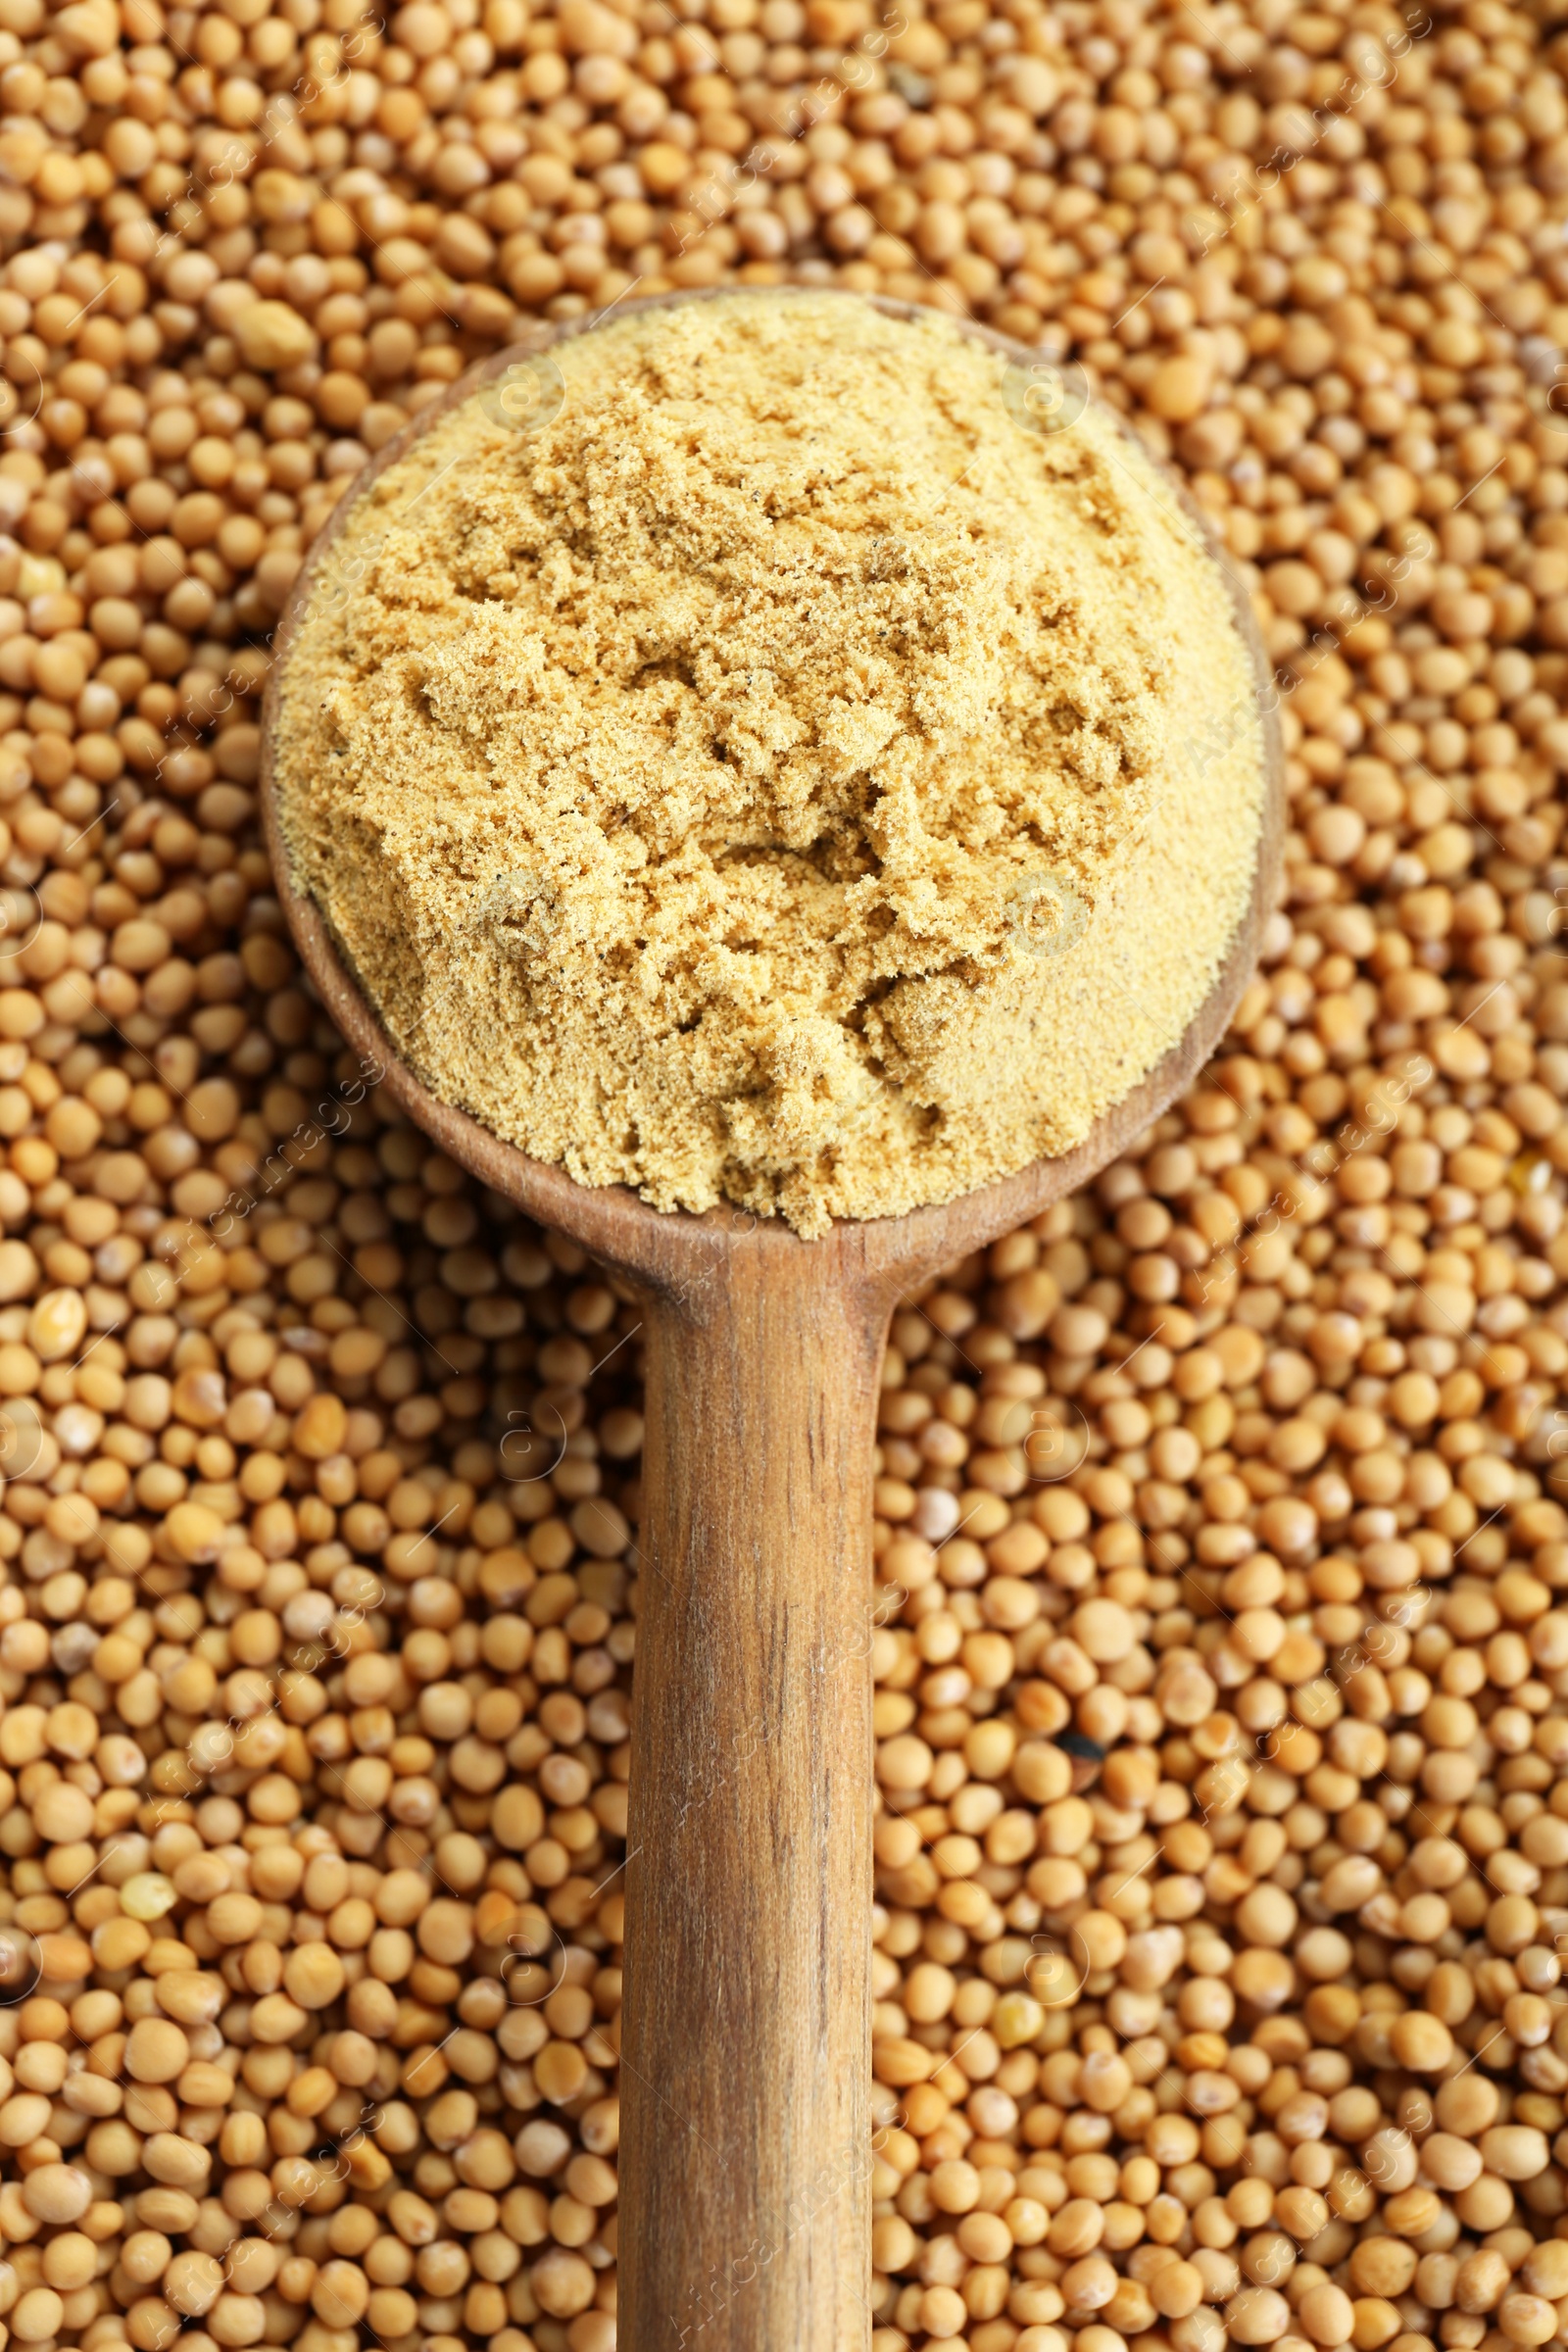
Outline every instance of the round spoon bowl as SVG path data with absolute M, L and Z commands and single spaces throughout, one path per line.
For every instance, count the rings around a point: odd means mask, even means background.
M 725 1205 L 700 1215 L 656 1210 L 626 1186 L 582 1187 L 562 1166 L 534 1158 L 430 1092 L 393 1047 L 314 901 L 295 887 L 282 827 L 272 754 L 282 675 L 320 568 L 364 494 L 437 421 L 514 367 L 609 322 L 612 312 L 534 327 L 520 340 L 467 370 L 383 446 L 357 476 L 317 538 L 291 590 L 273 638 L 274 659 L 264 697 L 260 789 L 263 824 L 280 902 L 303 961 L 344 1040 L 378 1066 L 395 1101 L 459 1163 L 617 1270 L 660 1280 L 703 1274 L 720 1242 L 788 1252 L 801 1245 L 783 1221 L 740 1218 Z M 818 1252 L 856 1235 L 868 1264 L 913 1281 L 1019 1224 L 1082 1186 L 1128 1148 L 1190 1083 L 1220 1042 L 1253 968 L 1277 891 L 1286 822 L 1285 763 L 1273 675 L 1245 591 L 1203 512 L 1173 468 L 1153 461 L 1118 413 L 1097 400 L 1091 405 L 1159 471 L 1172 497 L 1199 531 L 1220 573 L 1254 674 L 1263 730 L 1264 795 L 1252 891 L 1212 987 L 1183 1034 L 1133 1087 L 1102 1114 L 1080 1145 L 956 1200 L 894 1218 L 838 1221 Z M 1038 366 L 1041 354 L 990 328 L 889 297 L 844 293 L 840 298 L 908 321 L 936 316 L 1013 365 Z M 613 316 L 746 296 L 747 288 L 720 286 L 622 300 Z
M 1131 1147 L 1193 1080 L 1222 1038 L 1252 969 L 1276 893 L 1285 826 L 1285 774 L 1272 675 L 1245 595 L 1185 484 L 1163 476 L 1221 569 L 1254 672 L 1264 732 L 1264 798 L 1250 899 L 1211 989 L 1182 1036 L 1074 1149 L 951 1201 L 895 1218 L 838 1222 L 818 1241 L 723 1206 L 701 1215 L 656 1210 L 626 1187 L 589 1188 L 513 1146 L 432 1093 L 398 1054 L 287 860 L 273 758 L 280 680 L 321 564 L 361 496 L 434 421 L 512 367 L 605 322 L 604 314 L 539 328 L 463 376 L 376 454 L 333 514 L 297 579 L 279 627 L 262 720 L 261 807 L 282 909 L 325 1011 L 392 1099 L 455 1162 L 632 1282 L 642 1304 L 647 1370 L 643 1521 L 632 1556 L 641 1573 L 626 1887 L 618 2333 L 622 2352 L 863 2352 L 870 2336 L 870 2048 L 872 1449 L 880 1354 L 892 1309 L 922 1282 L 1075 1191 Z M 1040 354 L 973 321 L 948 321 L 1008 362 L 1030 368 Z M 726 286 L 616 305 L 620 314 L 737 295 Z M 893 298 L 843 294 L 901 320 L 931 315 Z

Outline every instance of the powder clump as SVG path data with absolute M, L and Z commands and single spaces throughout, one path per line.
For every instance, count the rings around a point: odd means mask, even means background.
M 526 431 L 477 397 L 443 417 L 363 496 L 317 566 L 275 716 L 281 822 L 297 884 L 315 897 L 396 1046 L 437 1095 L 584 1184 L 627 1183 L 660 1207 L 709 1208 L 724 1198 L 815 1234 L 830 1218 L 905 1213 L 1069 1149 L 1180 1037 L 1221 965 L 1250 892 L 1262 805 L 1262 737 L 1250 660 L 1223 579 L 1195 526 L 1138 445 L 1094 408 L 1055 432 L 1036 429 L 1027 376 L 939 318 L 908 323 L 834 295 L 753 294 L 644 312 L 556 346 Z

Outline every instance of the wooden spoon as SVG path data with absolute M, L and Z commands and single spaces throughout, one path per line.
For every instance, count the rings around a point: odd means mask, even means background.
M 647 1361 L 647 1421 L 626 1886 L 619 2268 L 621 2352 L 864 2352 L 870 2333 L 871 1503 L 878 1365 L 892 1307 L 938 1269 L 989 1244 L 1082 1185 L 1131 1145 L 1197 1074 L 1224 1032 L 1253 964 L 1276 886 L 1284 820 L 1284 774 L 1268 666 L 1242 591 L 1225 571 L 1254 668 L 1266 733 L 1267 800 L 1251 902 L 1212 990 L 1184 1036 L 1075 1150 L 956 1200 L 895 1219 L 839 1223 L 820 1241 L 723 1208 L 702 1216 L 655 1211 L 626 1188 L 588 1189 L 509 1145 L 427 1090 L 392 1048 L 312 902 L 294 888 L 281 833 L 272 760 L 279 679 L 318 564 L 355 501 L 344 498 L 300 575 L 280 627 L 265 710 L 261 794 L 278 893 L 305 965 L 342 1036 L 383 1067 L 391 1097 L 453 1160 L 630 1281 L 641 1303 Z M 381 451 L 357 481 L 360 494 L 436 418 L 514 364 L 599 323 L 593 317 L 540 328 L 463 377 Z M 1028 370 L 1042 355 L 968 322 L 962 331 Z M 848 294 L 901 319 L 924 315 L 913 305 Z M 1205 532 L 1206 522 L 1173 475 L 1169 491 Z M 647 308 L 708 297 L 658 295 Z

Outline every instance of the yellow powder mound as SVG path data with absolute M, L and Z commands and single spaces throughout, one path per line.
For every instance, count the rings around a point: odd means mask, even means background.
M 1263 751 L 1250 666 L 1221 575 L 1153 466 L 1099 412 L 1043 432 L 1027 382 L 945 320 L 897 321 L 844 296 L 767 292 L 641 313 L 558 347 L 523 430 L 493 398 L 461 405 L 375 483 L 323 562 L 284 678 L 277 745 L 283 825 L 297 881 L 315 896 L 396 1045 L 435 1093 L 585 1184 L 628 1183 L 661 1207 L 710 1208 L 722 1197 L 817 1234 L 831 1216 L 878 1216 L 948 1199 L 1073 1144 L 1179 1037 L 1212 982 L 1248 900 L 1260 821 Z

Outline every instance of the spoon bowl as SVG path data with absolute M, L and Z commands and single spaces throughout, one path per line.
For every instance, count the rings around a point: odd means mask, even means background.
M 279 900 L 325 1011 L 400 1106 L 454 1161 L 631 1282 L 641 1302 L 648 1366 L 643 1518 L 633 1557 L 642 1572 L 625 1884 L 627 1968 L 622 2032 L 619 2343 L 627 2352 L 864 2352 L 869 2342 L 872 2130 L 868 1917 L 872 1887 L 871 1580 L 872 1454 L 879 1360 L 892 1309 L 932 1275 L 1044 1211 L 1123 1153 L 1193 1080 L 1222 1037 L 1253 967 L 1278 879 L 1285 820 L 1284 763 L 1269 667 L 1245 597 L 1182 483 L 1166 478 L 1223 568 L 1264 713 L 1265 792 L 1251 897 L 1211 989 L 1182 1037 L 1074 1149 L 947 1203 L 894 1218 L 837 1222 L 817 1241 L 723 1206 L 701 1215 L 656 1210 L 625 1187 L 585 1188 L 435 1097 L 399 1055 L 288 861 L 273 760 L 280 680 L 320 564 L 358 496 L 438 417 L 512 368 L 604 321 L 592 317 L 544 327 L 468 372 L 376 454 L 317 540 L 280 624 L 266 700 L 260 794 Z M 1024 368 L 1041 356 L 983 326 L 960 320 L 961 331 Z M 925 314 L 891 298 L 846 295 L 901 319 Z M 711 299 L 707 289 L 616 306 L 623 311 Z

